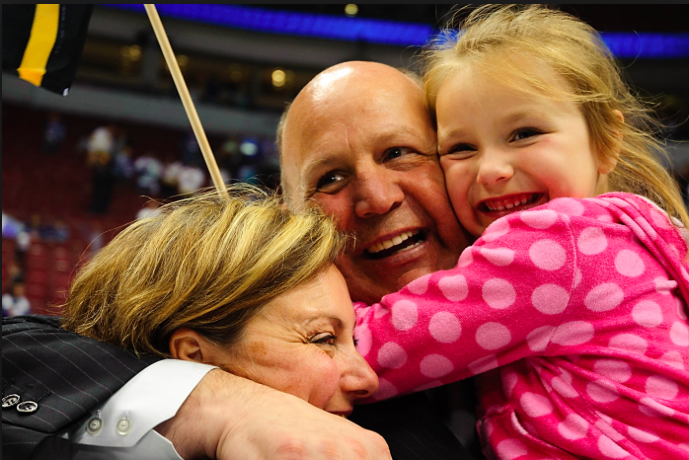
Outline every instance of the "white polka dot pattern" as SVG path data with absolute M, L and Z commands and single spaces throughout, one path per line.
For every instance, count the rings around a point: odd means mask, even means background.
M 452 362 L 446 357 L 436 354 L 430 354 L 421 360 L 420 367 L 420 372 L 424 375 L 430 378 L 437 378 L 442 377 L 450 373 L 453 369 Z
M 417 304 L 409 300 L 401 300 L 392 305 L 392 323 L 395 328 L 400 331 L 410 330 L 416 324 L 418 317 L 418 308 Z
M 600 452 L 604 455 L 609 458 L 615 459 L 622 458 L 629 456 L 629 453 L 626 451 L 611 439 L 606 436 L 600 436 L 598 439 L 598 445 Z
M 406 286 L 410 292 L 417 295 L 421 295 L 427 293 L 430 278 L 430 274 L 416 279 Z
M 603 283 L 593 288 L 586 296 L 583 304 L 590 310 L 597 312 L 612 310 L 621 304 L 624 299 L 624 294 L 621 288 L 616 283 Z
M 455 315 L 445 311 L 434 314 L 429 323 L 429 331 L 432 337 L 439 342 L 444 343 L 451 343 L 456 341 L 461 335 L 461 324 Z
M 583 254 L 590 256 L 599 254 L 607 248 L 608 243 L 602 228 L 598 227 L 590 227 L 583 230 L 577 241 L 578 250 Z
M 384 368 L 400 369 L 407 361 L 407 354 L 401 346 L 394 342 L 388 342 L 379 349 L 378 354 L 378 364 Z
M 553 271 L 562 268 L 566 261 L 566 253 L 562 246 L 555 241 L 544 239 L 533 244 L 529 250 L 529 257 L 536 267 L 549 271 Z
M 689 439 L 689 384 L 679 376 L 688 369 L 689 326 L 684 296 L 689 294 L 689 273 L 681 258 L 687 250 L 681 235 L 655 207 L 644 200 L 619 193 L 584 200 L 556 199 L 544 206 L 498 219 L 472 247 L 464 251 L 456 268 L 422 276 L 398 293 L 387 295 L 379 306 L 356 307 L 358 348 L 380 376 L 381 388 L 372 399 L 380 399 L 433 387 L 483 373 L 479 381 L 487 383 L 481 398 L 486 417 L 480 423 L 481 431 L 498 459 L 545 460 L 543 441 L 577 458 L 630 458 L 630 452 L 642 458 L 676 458 L 678 439 Z
M 641 258 L 634 252 L 630 250 L 621 250 L 615 258 L 615 267 L 618 273 L 627 277 L 637 277 L 644 273 L 645 266 Z
M 511 341 L 511 335 L 508 328 L 501 324 L 496 322 L 489 322 L 482 325 L 477 329 L 476 338 L 477 343 L 485 350 L 495 350 L 506 346 Z
M 495 449 L 496 453 L 500 459 L 508 460 L 512 460 L 525 455 L 529 453 L 523 443 L 518 440 L 514 439 L 507 439 L 502 441 L 497 445 Z
M 551 227 L 556 222 L 558 215 L 555 211 L 549 210 L 540 210 L 538 211 L 530 211 L 522 212 L 520 216 L 521 220 L 530 227 L 537 229 L 545 229 Z
M 511 250 L 506 248 L 497 248 L 493 249 L 487 248 L 481 248 L 481 255 L 487 260 L 494 265 L 499 266 L 505 266 L 509 265 L 513 262 L 515 253 Z
M 483 300 L 491 307 L 495 309 L 504 309 L 512 305 L 516 299 L 516 292 L 511 283 L 503 279 L 494 278 L 487 281 L 482 288 L 482 292 Z
M 549 399 L 544 396 L 528 392 L 525 392 L 520 398 L 520 404 L 525 413 L 531 417 L 540 417 L 552 413 L 553 407 Z
M 449 276 L 441 278 L 437 285 L 446 299 L 452 301 L 460 301 L 465 299 L 468 294 L 468 287 L 466 279 L 463 275 L 457 275 L 453 276 Z
M 686 325 L 679 321 L 675 321 L 672 326 L 670 330 L 670 338 L 673 343 L 678 346 L 687 347 L 689 344 L 689 330 Z
M 558 424 L 558 431 L 563 438 L 570 440 L 577 440 L 585 437 L 589 427 L 589 423 L 582 417 L 576 414 L 569 414 L 563 421 Z
M 552 284 L 544 284 L 534 289 L 532 296 L 532 303 L 535 308 L 542 313 L 550 315 L 560 314 L 566 307 L 569 301 L 569 294 L 567 290 L 559 286 Z
M 632 317 L 637 324 L 643 327 L 655 327 L 662 323 L 663 319 L 661 307 L 656 302 L 648 300 L 644 300 L 635 305 L 632 310 Z

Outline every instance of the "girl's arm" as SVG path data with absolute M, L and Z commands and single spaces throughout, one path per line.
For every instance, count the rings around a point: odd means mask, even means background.
M 463 252 L 456 268 L 427 275 L 414 281 L 397 293 L 385 296 L 380 303 L 369 307 L 356 303 L 358 348 L 382 380 L 380 395 L 404 393 L 426 386 L 433 386 L 466 378 L 535 353 L 542 353 L 568 307 L 576 281 L 577 256 L 567 216 L 551 210 L 540 210 L 513 214 L 495 222 L 477 242 Z

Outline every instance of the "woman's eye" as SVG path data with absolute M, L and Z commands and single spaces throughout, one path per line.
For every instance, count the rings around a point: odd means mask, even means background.
M 540 131 L 534 128 L 523 128 L 519 129 L 514 132 L 512 140 L 516 141 L 524 139 L 535 136 L 542 133 Z
M 310 343 L 318 344 L 323 345 L 334 345 L 335 341 L 337 337 L 330 333 L 321 333 L 314 336 L 310 339 Z

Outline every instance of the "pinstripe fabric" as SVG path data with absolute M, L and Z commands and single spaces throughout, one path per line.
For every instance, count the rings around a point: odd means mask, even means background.
M 96 406 L 104 402 L 130 379 L 158 358 L 140 359 L 118 347 L 82 337 L 74 333 L 59 328 L 59 318 L 35 315 L 22 317 L 3 318 L 2 331 L 2 376 L 4 381 L 14 380 L 5 390 L 4 395 L 25 391 L 22 400 L 33 400 L 50 391 L 39 403 L 39 410 L 32 414 L 22 414 L 13 408 L 2 410 L 2 445 L 3 457 L 9 459 L 29 459 L 32 452 L 36 454 L 36 445 L 43 440 L 44 444 L 40 450 L 46 450 L 47 458 L 59 458 L 58 451 L 67 453 L 70 447 L 52 435 L 61 434 L 83 418 Z
M 372 404 L 357 406 L 349 419 L 365 428 L 375 431 L 382 435 L 387 442 L 394 460 L 454 460 L 461 459 L 468 460 L 474 458 L 459 442 L 443 423 L 428 399 L 422 392 L 408 395 Z

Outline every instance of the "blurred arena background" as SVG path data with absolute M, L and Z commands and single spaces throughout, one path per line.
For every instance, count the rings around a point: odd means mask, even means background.
M 190 126 L 142 5 L 96 5 L 90 20 L 87 38 L 72 88 L 66 98 L 2 73 L 2 212 L 2 294 L 26 297 L 33 313 L 57 314 L 76 270 L 132 220 L 154 210 L 157 205 L 211 184 Z M 419 49 L 435 35 L 451 15 L 451 5 L 284 5 L 280 6 L 202 5 L 159 5 L 158 9 L 221 169 L 227 181 L 247 181 L 277 188 L 279 169 L 274 134 L 282 110 L 311 78 L 327 67 L 346 60 L 372 60 L 398 67 L 408 66 Z M 658 114 L 666 121 L 671 165 L 686 197 L 689 172 L 689 39 L 688 5 L 556 5 L 599 30 L 641 96 L 656 103 Z

